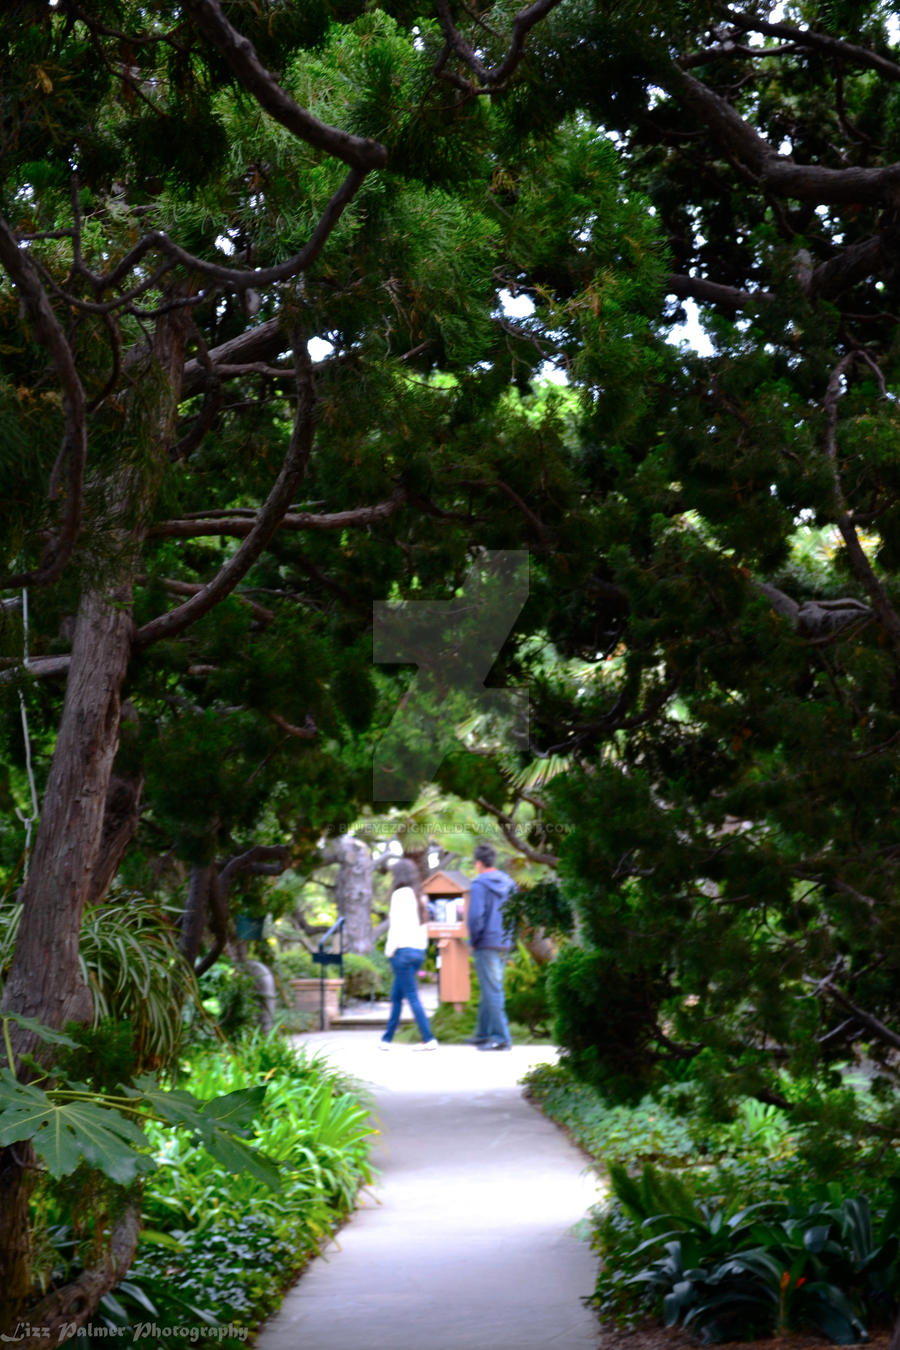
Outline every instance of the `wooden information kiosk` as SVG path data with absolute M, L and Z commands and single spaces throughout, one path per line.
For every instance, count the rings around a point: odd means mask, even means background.
M 439 869 L 427 877 L 422 888 L 429 904 L 429 911 L 434 916 L 428 924 L 428 935 L 436 942 L 439 985 L 438 993 L 440 1002 L 453 1003 L 458 1012 L 470 998 L 469 952 L 465 916 L 471 880 L 460 871 Z

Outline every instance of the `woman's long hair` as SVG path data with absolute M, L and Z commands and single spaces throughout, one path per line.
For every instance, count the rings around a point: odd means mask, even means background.
M 393 878 L 392 893 L 402 887 L 408 887 L 412 889 L 416 897 L 418 917 L 420 923 L 427 923 L 429 919 L 428 904 L 421 892 L 421 878 L 419 870 L 410 859 L 400 858 L 391 869 Z

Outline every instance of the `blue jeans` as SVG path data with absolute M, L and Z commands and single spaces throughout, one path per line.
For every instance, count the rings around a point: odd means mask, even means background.
M 504 974 L 508 951 L 475 948 L 472 953 L 480 988 L 480 998 L 474 1036 L 508 1045 L 512 1042 L 505 1012 Z
M 391 994 L 391 1007 L 388 1024 L 382 1039 L 388 1042 L 392 1040 L 399 1023 L 403 1000 L 407 1001 L 414 1016 L 423 1041 L 433 1040 L 433 1033 L 419 997 L 417 981 L 417 973 L 424 963 L 425 950 L 412 948 L 398 948 L 389 959 L 394 973 L 394 979 Z

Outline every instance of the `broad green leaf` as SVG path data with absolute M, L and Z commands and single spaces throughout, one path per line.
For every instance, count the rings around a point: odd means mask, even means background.
M 185 1125 L 205 1138 L 211 1127 L 237 1131 L 242 1130 L 258 1112 L 266 1091 L 265 1084 L 242 1089 L 203 1102 L 183 1089 L 167 1090 L 159 1087 L 152 1077 L 145 1076 L 137 1080 L 134 1088 L 125 1090 L 128 1096 L 145 1100 L 160 1118 L 174 1125 Z
M 250 1123 L 259 1112 L 266 1092 L 266 1086 L 262 1084 L 248 1088 L 237 1090 L 222 1096 L 214 1098 L 203 1104 L 203 1116 L 214 1119 L 217 1125 L 227 1129 L 241 1129 Z
M 124 1089 L 125 1094 L 133 1099 L 145 1101 L 159 1118 L 173 1125 L 183 1125 L 197 1132 L 201 1132 L 205 1124 L 202 1114 L 204 1104 L 190 1093 L 180 1089 L 168 1090 L 160 1087 L 151 1076 L 146 1075 L 135 1080 L 135 1087 Z
M 278 1168 L 264 1155 L 233 1134 L 222 1130 L 214 1130 L 204 1138 L 204 1145 L 213 1158 L 230 1171 L 236 1173 L 247 1173 L 276 1191 L 282 1189 Z
M 23 1030 L 30 1032 L 46 1043 L 71 1048 L 78 1048 L 78 1043 L 70 1037 L 45 1025 L 36 1019 L 12 1012 L 5 1012 L 2 1017 L 2 1021 L 11 1021 Z
M 83 1101 L 57 1103 L 38 1087 L 18 1084 L 5 1069 L 0 1076 L 0 1146 L 29 1139 L 53 1176 L 69 1175 L 83 1161 L 101 1171 L 112 1180 L 121 1184 L 129 1183 L 138 1174 L 152 1169 L 154 1163 L 148 1155 L 137 1150 L 147 1148 L 148 1142 L 140 1127 L 114 1109 Z

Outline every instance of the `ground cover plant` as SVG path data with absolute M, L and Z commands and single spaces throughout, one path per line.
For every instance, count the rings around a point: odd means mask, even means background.
M 248 1032 L 233 1046 L 197 1047 L 181 1068 L 177 1086 L 203 1099 L 265 1083 L 265 1102 L 253 1125 L 251 1142 L 276 1166 L 280 1187 L 276 1191 L 248 1173 L 231 1173 L 184 1135 L 148 1127 L 159 1165 L 146 1181 L 142 1206 L 143 1228 L 137 1255 L 127 1278 L 105 1296 L 91 1323 L 96 1341 L 127 1333 L 135 1343 L 156 1344 L 156 1332 L 139 1334 L 149 1323 L 168 1335 L 179 1328 L 204 1324 L 221 1329 L 254 1327 L 278 1305 L 286 1287 L 353 1208 L 359 1189 L 370 1181 L 369 1145 L 374 1127 L 365 1101 L 321 1059 L 295 1049 L 282 1036 Z M 97 1179 L 84 1171 L 61 1187 L 47 1187 L 37 1200 L 49 1274 L 74 1276 L 85 1264 L 91 1233 L 82 1231 L 73 1215 L 88 1186 L 96 1202 Z M 216 1342 L 225 1346 L 243 1344 L 240 1336 L 223 1335 Z M 77 1344 L 92 1343 L 82 1333 Z
M 601 1259 L 594 1299 L 602 1317 L 631 1326 L 650 1317 L 671 1326 L 680 1324 L 707 1343 L 808 1330 L 838 1344 L 855 1344 L 893 1322 L 900 1299 L 900 1177 L 893 1151 L 875 1136 L 814 1139 L 781 1108 L 746 1098 L 730 1120 L 716 1121 L 698 1109 L 684 1113 L 690 1083 L 674 1084 L 669 1092 L 631 1106 L 609 1103 L 594 1089 L 575 1078 L 565 1063 L 539 1066 L 527 1076 L 528 1094 L 609 1174 L 609 1198 L 593 1212 L 594 1245 Z M 865 1085 L 857 1082 L 854 1090 L 864 1100 L 846 1120 L 865 1112 Z M 840 1157 L 838 1169 L 826 1163 Z

